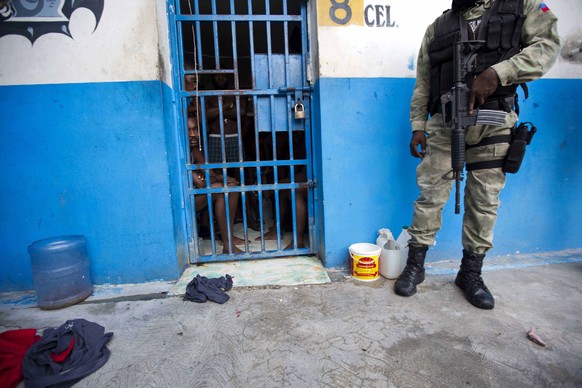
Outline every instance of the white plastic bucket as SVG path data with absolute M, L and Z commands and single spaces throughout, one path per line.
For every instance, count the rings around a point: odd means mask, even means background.
M 379 260 L 381 252 L 381 248 L 374 244 L 368 243 L 357 243 L 351 245 L 349 249 L 351 260 L 351 267 L 352 275 L 355 279 L 365 281 L 373 281 L 378 279 L 379 275 Z

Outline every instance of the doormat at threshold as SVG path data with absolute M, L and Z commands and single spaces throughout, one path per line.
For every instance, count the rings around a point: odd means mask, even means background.
M 186 269 L 178 281 L 169 292 L 168 295 L 183 295 L 189 282 L 198 275 L 210 278 L 217 278 L 228 274 L 233 276 L 233 288 L 238 287 L 278 285 L 286 286 L 331 283 L 329 276 L 317 257 L 303 256 L 296 257 L 226 262 L 195 264 Z

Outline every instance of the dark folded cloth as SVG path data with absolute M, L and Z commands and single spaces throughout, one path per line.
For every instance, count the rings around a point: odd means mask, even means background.
M 198 275 L 190 281 L 186 288 L 186 293 L 183 299 L 201 303 L 203 303 L 209 300 L 222 304 L 229 300 L 229 296 L 224 292 L 230 290 L 233 284 L 232 277 L 228 274 L 219 278 L 210 278 Z

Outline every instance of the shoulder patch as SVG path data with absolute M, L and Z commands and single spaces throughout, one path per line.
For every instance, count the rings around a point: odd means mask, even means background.
M 540 8 L 544 13 L 550 11 L 549 7 L 544 3 L 541 3 L 540 6 Z

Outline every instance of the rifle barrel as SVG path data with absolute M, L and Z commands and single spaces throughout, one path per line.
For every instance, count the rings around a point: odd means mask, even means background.
M 456 179 L 456 183 L 455 202 L 455 214 L 460 214 L 460 183 L 461 179 Z

